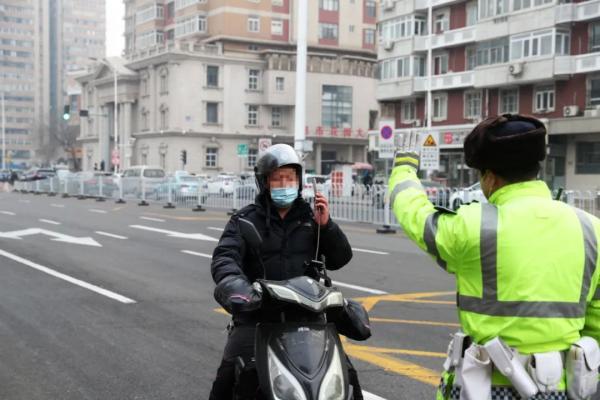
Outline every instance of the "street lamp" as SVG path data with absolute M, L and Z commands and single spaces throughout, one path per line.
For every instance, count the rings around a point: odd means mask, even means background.
M 100 60 L 94 57 L 89 57 L 89 59 L 100 63 L 106 66 L 113 71 L 114 89 L 114 128 L 115 144 L 115 148 L 119 157 L 119 164 L 115 164 L 115 172 L 119 172 L 119 165 L 121 161 L 120 152 L 119 140 L 118 127 L 118 78 L 117 69 L 113 66 L 105 59 Z

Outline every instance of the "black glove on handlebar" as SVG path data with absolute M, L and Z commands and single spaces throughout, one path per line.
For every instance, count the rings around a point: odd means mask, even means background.
M 262 293 L 258 292 L 250 283 L 247 278 L 237 275 L 231 275 L 222 279 L 216 287 L 214 291 L 214 298 L 225 310 L 231 314 L 236 314 L 244 312 L 249 312 L 258 310 L 261 306 L 262 300 Z

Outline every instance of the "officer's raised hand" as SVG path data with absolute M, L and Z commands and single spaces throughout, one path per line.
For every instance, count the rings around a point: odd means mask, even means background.
M 400 146 L 397 150 L 395 154 L 394 161 L 394 167 L 405 165 L 409 166 L 413 168 L 417 171 L 419 170 L 420 162 L 420 158 L 417 147 L 418 134 L 412 132 L 407 134 L 402 135 L 401 140 Z
M 320 226 L 324 226 L 328 223 L 329 219 L 329 208 L 327 199 L 322 193 L 316 192 L 315 195 L 315 213 L 314 218 L 316 223 Z

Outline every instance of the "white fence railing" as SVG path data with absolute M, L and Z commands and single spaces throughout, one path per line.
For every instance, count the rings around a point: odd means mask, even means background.
M 151 203 L 173 207 L 192 208 L 199 210 L 210 208 L 233 210 L 240 209 L 254 201 L 258 191 L 253 182 L 243 183 L 234 181 L 224 186 L 214 182 L 207 183 L 202 180 L 181 182 L 173 179 L 133 178 L 114 179 L 109 176 L 96 176 L 91 179 L 76 178 L 62 179 L 54 178 L 28 182 L 15 182 L 15 189 L 28 193 L 58 195 L 83 199 L 89 198 L 118 200 L 139 202 L 140 206 Z M 347 187 L 323 185 L 317 188 L 328 197 L 331 216 L 338 220 L 397 226 L 398 224 L 390 208 L 386 185 L 377 185 L 367 186 L 358 184 Z M 434 205 L 455 210 L 462 205 L 475 201 L 486 201 L 480 190 L 436 186 L 426 187 L 425 190 L 430 200 Z M 560 200 L 600 217 L 600 191 L 588 190 L 567 190 L 562 192 Z M 306 188 L 303 195 L 311 203 L 314 197 L 314 191 Z

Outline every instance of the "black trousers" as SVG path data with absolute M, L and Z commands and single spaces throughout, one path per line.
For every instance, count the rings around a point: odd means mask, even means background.
M 249 360 L 254 357 L 255 326 L 236 326 L 230 331 L 225 348 L 223 357 L 215 378 L 209 398 L 209 400 L 229 400 L 233 399 L 235 380 L 236 358 L 241 357 L 245 360 Z M 349 358 L 346 355 L 350 383 L 353 387 L 354 400 L 363 400 L 362 391 L 359 382 L 357 373 Z

